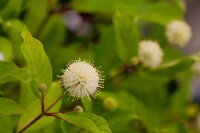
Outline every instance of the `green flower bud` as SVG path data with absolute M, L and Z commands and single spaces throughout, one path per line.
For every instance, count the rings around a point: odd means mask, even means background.
M 108 97 L 104 99 L 103 104 L 104 108 L 110 111 L 115 111 L 118 106 L 118 104 L 116 100 L 117 99 L 115 99 L 111 97 Z

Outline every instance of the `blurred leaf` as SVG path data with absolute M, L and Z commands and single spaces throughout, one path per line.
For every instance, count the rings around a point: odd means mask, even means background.
M 188 133 L 188 131 L 187 131 L 183 122 L 174 122 L 172 123 L 166 127 L 165 128 L 156 130 L 156 133 Z
M 40 37 L 42 39 L 40 39 L 44 44 L 44 48 L 45 46 L 47 47 L 51 47 L 53 48 L 48 48 L 48 50 L 52 50 L 56 47 L 61 46 L 63 44 L 64 40 L 66 37 L 66 30 L 64 25 L 62 21 L 61 15 L 57 15 L 58 14 L 51 16 L 51 17 L 48 22 L 44 28 L 44 30 L 40 32 L 42 32 L 42 33 Z
M 41 114 L 41 106 L 39 98 L 38 100 L 37 98 L 34 102 L 30 103 L 27 107 L 27 113 L 29 114 L 23 115 L 22 115 L 19 121 L 19 123 L 17 129 L 17 130 L 21 129 L 31 121 L 35 118 Z M 59 83 L 54 82 L 48 92 L 46 96 L 45 97 L 45 108 L 47 108 L 61 95 L 62 91 L 62 90 Z M 44 127 L 48 125 L 53 122 L 55 118 L 54 117 L 50 117 L 44 116 L 42 118 L 35 123 L 29 128 L 25 131 L 35 131 Z M 58 112 L 61 106 L 61 101 L 58 102 L 58 103 L 49 110 L 49 112 Z
M 10 0 L 1 0 L 0 3 L 0 10 L 1 10 L 6 6 L 9 1 Z
M 182 11 L 174 5 L 166 1 L 160 1 L 158 2 L 153 3 L 149 3 L 126 5 L 120 5 L 120 8 L 117 9 L 119 9 L 126 13 L 126 14 L 134 16 L 139 18 L 145 20 L 158 23 L 162 25 L 167 25 L 170 21 L 175 20 L 179 20 L 183 19 Z
M 18 68 L 13 62 L 10 62 L 0 61 L 0 83 L 2 83 L 11 81 L 20 80 L 27 83 L 28 81 L 29 83 L 32 78 L 32 76 L 27 70 Z
M 111 131 L 108 126 L 106 121 L 101 117 L 94 114 L 86 113 L 74 113 L 62 114 L 60 113 L 55 115 L 65 121 L 77 126 L 81 127 L 94 133 L 111 133 Z
M 43 23 L 47 24 L 46 23 L 42 21 L 48 21 L 49 17 L 48 19 L 49 16 L 47 16 L 49 8 L 48 10 L 48 8 L 50 1 L 46 0 L 33 0 L 35 1 L 31 1 L 31 3 L 28 9 L 28 11 L 25 17 L 24 23 L 25 23 L 29 30 L 33 35 L 37 36 L 39 36 L 35 34 L 40 34 L 40 32 L 38 32 L 46 26 L 47 25 L 42 25 L 42 23 Z M 40 27 L 41 26 L 43 27 Z
M 0 132 L 3 133 L 13 133 L 11 122 L 11 119 L 7 116 L 1 115 L 0 118 Z
M 21 20 L 17 19 L 13 19 L 9 20 L 5 22 L 7 26 L 7 32 L 6 30 L 9 39 L 12 44 L 13 48 L 14 54 L 13 58 L 19 62 L 20 64 L 21 65 L 25 63 L 23 62 L 25 62 L 22 54 L 20 50 L 22 43 L 22 37 L 20 35 L 24 28 L 24 24 Z
M 0 115 L 4 115 L 19 114 L 24 114 L 25 112 L 25 111 L 19 104 L 12 100 L 7 98 L 0 97 Z
M 95 66 L 101 66 L 101 70 L 105 71 L 103 73 L 105 77 L 109 77 L 110 70 L 114 67 L 115 67 L 122 63 L 119 58 L 117 58 L 116 46 L 117 44 L 115 34 L 114 27 L 112 26 L 110 27 L 103 27 L 105 28 L 100 27 L 101 31 L 103 29 L 100 40 L 97 45 L 96 45 L 94 50 Z
M 173 94 L 170 100 L 170 106 L 171 108 L 169 109 L 173 110 L 174 113 L 179 115 L 180 116 L 184 116 L 186 111 L 186 108 L 188 104 L 188 100 L 191 96 L 190 97 L 191 93 L 191 83 L 190 79 L 191 79 L 190 75 L 186 73 L 181 73 L 178 75 L 177 76 L 178 82 L 180 82 L 178 90 Z
M 136 19 L 134 20 L 133 18 L 121 13 L 122 12 L 117 11 L 114 16 L 113 18 L 115 29 L 117 44 L 117 51 L 120 58 L 121 59 L 124 61 L 129 61 L 132 56 L 137 56 L 137 52 L 140 39 L 140 35 Z M 128 36 L 127 34 L 128 32 Z
M 126 129 L 128 128 L 128 123 L 130 120 L 135 118 L 134 114 L 130 111 L 116 110 L 118 111 L 110 112 L 106 112 L 105 116 L 103 117 L 106 117 L 108 123 L 113 133 L 121 133 Z
M 47 89 L 50 88 L 52 79 L 52 70 L 51 65 L 47 56 L 45 53 L 45 52 L 42 45 L 39 41 L 32 37 L 28 30 L 27 31 L 26 27 L 22 33 L 22 36 L 24 41 L 21 47 L 21 50 L 28 64 L 30 72 L 34 75 L 34 79 L 32 83 L 33 83 L 33 90 L 37 90 L 36 95 L 37 96 L 39 96 L 39 92 L 38 87 L 41 83 L 45 83 L 47 85 Z
M 82 12 L 95 13 L 103 13 L 112 14 L 117 10 L 121 11 L 121 12 L 126 14 L 132 16 L 136 17 L 140 19 L 158 23 L 164 25 L 168 24 L 171 21 L 177 19 L 183 19 L 182 11 L 175 5 L 170 2 L 166 1 L 150 2 L 146 0 L 126 0 L 128 1 L 122 0 L 109 0 L 111 1 L 103 0 L 83 0 L 85 1 L 79 0 L 75 0 L 73 4 L 73 7 L 77 10 Z
M 4 37 L 0 37 L 0 49 L 3 53 L 5 61 L 10 61 L 11 60 L 13 55 L 12 54 L 13 50 L 12 52 L 12 45 L 10 41 L 6 38 Z
M 140 101 L 132 95 L 122 91 L 117 93 L 102 92 L 99 98 L 103 99 L 110 96 L 114 98 L 118 101 L 118 109 L 125 111 L 128 111 L 129 115 L 127 113 L 127 117 L 131 117 L 129 119 L 137 119 L 141 121 L 147 128 L 150 133 L 152 130 L 152 121 L 154 120 L 150 118 L 154 117 L 149 114 L 150 113 L 141 101 Z M 125 119 L 123 120 L 128 120 L 128 118 L 127 119 L 123 118 Z
M 87 98 L 89 97 L 83 97 L 81 100 L 83 104 L 84 108 L 86 112 L 92 112 L 92 104 L 93 102 L 92 101 Z
M 160 76 L 173 75 L 184 70 L 188 69 L 196 60 L 191 56 L 192 57 L 184 57 L 170 62 L 163 64 L 157 69 L 150 72 L 152 75 L 156 76 Z
M 22 0 L 9 0 L 2 10 L 0 10 L 0 14 L 5 20 L 10 19 L 17 18 L 20 13 L 21 9 L 21 6 Z M 6 0 L 0 0 L 2 2 Z M 2 7 L 1 3 L 0 4 Z
M 73 7 L 77 10 L 83 12 L 95 13 L 97 12 L 110 14 L 116 11 L 116 9 L 118 9 L 120 5 L 124 5 L 128 6 L 144 4 L 145 0 L 127 0 L 129 1 L 121 0 L 108 0 L 110 1 L 104 0 L 83 0 L 85 1 L 79 0 L 74 0 L 73 3 Z

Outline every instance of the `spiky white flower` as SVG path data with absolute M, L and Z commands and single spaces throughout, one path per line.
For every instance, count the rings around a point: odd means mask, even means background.
M 162 61 L 163 53 L 163 52 L 158 43 L 154 41 L 149 40 L 145 40 L 141 42 L 140 41 L 138 53 L 139 54 L 138 56 L 141 63 L 145 66 L 150 68 L 154 68 L 153 69 L 158 67 Z
M 167 38 L 170 43 L 177 45 L 181 47 L 185 46 L 190 39 L 191 39 L 192 35 L 191 29 L 189 25 L 185 22 L 183 21 L 175 20 L 171 22 L 170 22 L 167 27 L 166 29 L 166 33 L 165 33 Z
M 66 93 L 67 91 L 70 97 L 71 96 L 78 99 L 79 98 L 86 96 L 89 98 L 91 96 L 95 97 L 99 92 L 99 88 L 102 88 L 103 86 L 103 79 L 100 71 L 97 70 L 91 63 L 84 60 L 85 61 L 81 61 L 80 59 L 78 60 L 76 60 L 70 63 L 69 64 L 65 70 L 62 72 L 65 73 L 61 76 L 64 88 L 66 89 Z

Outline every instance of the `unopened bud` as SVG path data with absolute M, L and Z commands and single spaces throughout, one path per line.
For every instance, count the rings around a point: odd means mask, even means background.
M 111 111 L 115 111 L 118 106 L 118 104 L 116 100 L 117 99 L 115 99 L 111 97 L 106 97 L 108 98 L 105 98 L 103 102 L 103 106 L 108 110 Z
M 198 105 L 194 104 L 189 106 L 186 108 L 186 109 L 185 113 L 188 118 L 195 118 L 197 116 L 199 109 L 198 110 Z
M 44 92 L 47 88 L 46 84 L 45 83 L 41 83 L 39 86 L 39 90 L 40 92 Z
M 136 57 L 132 57 L 131 60 L 131 64 L 134 65 L 138 65 L 139 63 L 139 59 Z
M 76 106 L 74 109 L 75 112 L 83 112 L 83 108 L 80 106 Z

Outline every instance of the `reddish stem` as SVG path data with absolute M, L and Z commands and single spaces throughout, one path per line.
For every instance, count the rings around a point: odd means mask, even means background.
M 65 93 L 63 93 L 60 97 L 47 108 L 45 112 L 49 111 L 56 103 L 64 97 Z
M 41 107 L 43 114 L 45 112 L 45 108 L 44 99 L 44 92 L 42 92 L 41 101 Z
M 39 120 L 39 119 L 43 117 L 43 114 L 41 114 L 33 120 L 20 130 L 16 133 L 22 133 L 33 124 Z

